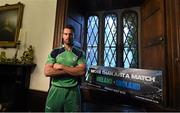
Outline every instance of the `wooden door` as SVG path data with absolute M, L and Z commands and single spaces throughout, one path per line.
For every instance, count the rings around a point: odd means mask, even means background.
M 166 41 L 165 32 L 165 27 L 164 8 L 164 1 L 162 0 L 146 0 L 144 4 L 142 5 L 141 10 L 141 28 L 140 51 L 140 62 L 140 68 L 148 69 L 161 70 L 163 71 L 163 104 L 166 105 L 167 105 L 167 84 L 166 79 L 167 81 L 167 75 L 165 75 L 166 67 L 166 52 L 165 39 Z
M 164 103 L 166 107 L 172 109 L 170 110 L 179 111 L 180 109 L 180 96 L 179 98 L 180 92 L 180 59 L 180 25 L 180 1 L 178 0 L 146 0 L 146 2 L 142 5 L 141 10 L 142 17 L 141 40 L 141 68 L 158 69 L 162 69 L 164 72 L 163 78 L 164 76 L 163 89 Z
M 141 20 L 141 26 L 142 24 L 141 31 L 141 44 L 140 42 L 141 50 L 141 68 L 150 69 L 165 69 L 165 47 L 164 42 L 165 38 L 164 31 L 164 15 L 163 0 L 148 0 L 142 5 L 141 10 L 142 17 Z

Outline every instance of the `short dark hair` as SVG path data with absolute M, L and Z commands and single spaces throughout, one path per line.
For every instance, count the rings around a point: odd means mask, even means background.
M 75 31 L 75 30 L 73 26 L 69 24 L 67 25 L 65 25 L 64 30 L 66 28 L 71 29 L 74 33 Z

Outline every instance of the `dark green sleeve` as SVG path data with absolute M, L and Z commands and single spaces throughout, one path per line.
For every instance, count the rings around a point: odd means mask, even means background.
M 86 57 L 84 51 L 82 57 L 80 57 L 77 63 L 78 64 L 86 64 Z

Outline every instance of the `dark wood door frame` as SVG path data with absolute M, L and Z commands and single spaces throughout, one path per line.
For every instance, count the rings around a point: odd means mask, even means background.
M 169 96 L 169 107 L 172 108 L 179 109 L 180 111 L 180 96 L 179 98 L 180 90 L 180 1 L 178 0 L 165 0 L 166 14 L 166 30 L 167 36 L 166 34 L 167 39 L 166 41 L 167 45 L 166 49 L 167 51 L 167 74 L 168 92 L 167 92 Z
M 53 48 L 59 47 L 62 43 L 62 36 L 63 28 L 65 24 L 65 21 L 67 17 L 68 4 L 69 0 L 57 0 L 56 16 L 55 25 L 54 33 Z

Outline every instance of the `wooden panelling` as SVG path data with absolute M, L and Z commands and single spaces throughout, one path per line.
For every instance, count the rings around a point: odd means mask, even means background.
M 162 4 L 163 6 L 163 1 L 161 0 L 148 0 L 150 1 L 146 1 L 146 3 L 142 6 L 141 10 L 142 16 L 142 22 L 141 35 L 142 33 L 141 40 L 141 65 L 142 67 L 140 68 L 155 69 L 160 69 L 165 70 L 165 47 L 164 42 L 165 38 L 164 33 L 164 20 L 163 9 Z
M 167 66 L 167 71 L 168 77 L 167 75 L 168 81 L 168 86 L 167 86 L 169 90 L 168 89 L 169 101 L 168 106 L 172 108 L 180 110 L 180 96 L 179 98 L 180 92 L 180 55 L 180 18 L 180 1 L 178 0 L 165 0 L 166 2 L 166 6 L 165 4 L 166 10 L 166 21 L 167 43 L 167 54 L 168 54 L 167 58 L 168 64 L 167 62 L 168 68 Z
M 142 12 L 142 18 L 143 20 L 147 18 L 153 14 L 155 12 L 160 9 L 161 5 L 161 1 L 163 0 L 146 0 L 146 2 L 144 4 Z
M 167 84 L 167 80 L 168 80 L 166 71 L 167 65 L 166 55 L 167 57 L 166 50 L 166 45 L 165 28 L 164 3 L 164 1 L 162 0 L 146 0 L 146 2 L 142 5 L 141 10 L 141 16 L 142 14 L 141 21 L 141 27 L 142 25 L 141 32 L 141 37 L 140 41 L 141 53 L 141 67 L 139 68 L 151 69 L 155 69 L 164 71 L 163 72 L 163 102 L 164 106 L 166 106 L 168 102 L 168 98 L 167 91 L 168 93 Z
M 163 19 L 163 16 L 162 16 L 160 11 L 156 11 L 153 16 L 150 17 L 143 21 L 142 26 L 142 34 L 143 38 L 141 42 L 141 46 L 144 48 L 145 46 L 145 48 L 152 45 L 158 41 L 159 41 L 160 38 L 165 38 L 163 37 L 164 35 L 163 36 L 164 31 L 164 27 L 162 19 Z
M 33 90 L 29 90 L 28 95 L 28 101 L 27 106 L 28 104 L 28 111 L 31 112 L 44 112 L 46 99 L 47 95 L 47 92 Z
M 177 83 L 179 84 L 176 85 L 178 91 L 177 95 L 180 95 L 180 91 L 178 89 L 180 89 L 180 81 L 179 83 L 180 79 L 180 0 L 175 0 L 175 4 L 176 4 L 175 8 L 176 18 L 176 35 L 177 41 L 177 45 L 176 49 L 177 47 L 177 52 L 176 63 L 177 63 L 176 67 L 177 73 L 176 72 L 177 78 Z M 180 108 L 180 97 L 177 101 L 177 107 Z
M 83 12 L 99 11 L 108 10 L 119 9 L 133 7 L 140 6 L 140 4 L 141 4 L 145 1 L 143 0 L 85 0 L 87 1 L 83 0 L 79 0 L 80 2 L 81 5 L 82 3 L 81 8 L 85 11 Z
M 141 68 L 147 69 L 164 70 L 163 66 L 164 64 L 164 56 L 161 56 L 157 54 L 161 51 L 162 51 L 161 54 L 164 54 L 164 48 L 160 47 L 162 46 L 157 46 L 155 47 L 151 47 L 147 49 L 143 49 L 142 52 L 143 56 L 142 54 L 142 58 L 141 60 L 142 64 L 140 65 L 144 66 Z M 155 59 L 157 60 L 152 60 Z
M 13 111 L 19 112 L 26 111 L 27 109 L 27 99 L 28 91 L 30 80 L 31 73 L 34 69 L 36 65 L 34 64 L 0 64 L 0 102 L 2 108 L 3 106 L 4 110 L 3 110 L 0 107 L 0 111 L 2 110 L 2 111 L 15 112 Z

